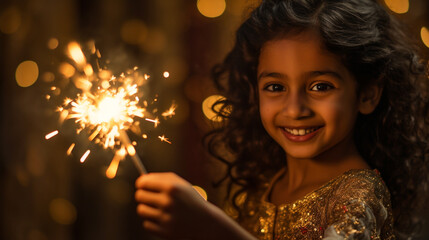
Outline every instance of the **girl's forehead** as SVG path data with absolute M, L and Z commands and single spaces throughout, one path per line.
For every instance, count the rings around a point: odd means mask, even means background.
M 298 48 L 311 50 L 315 53 L 317 53 L 321 55 L 325 55 L 331 57 L 339 57 L 327 50 L 326 46 L 325 46 L 319 33 L 315 30 L 306 30 L 304 31 L 296 32 L 292 32 L 278 36 L 264 43 L 261 48 L 261 53 L 267 49 L 272 47 L 272 45 L 279 45 L 281 42 L 282 47 L 291 50 L 298 49 Z
M 318 34 L 312 31 L 305 31 L 298 34 L 292 35 L 287 35 L 280 38 L 276 38 L 265 43 L 260 53 L 257 69 L 257 78 L 259 82 L 265 76 L 281 76 L 285 79 L 309 79 L 309 76 L 316 76 L 315 73 L 329 73 L 338 77 L 338 79 L 349 79 L 352 83 L 356 80 L 354 76 L 345 65 L 341 57 L 327 50 L 323 44 L 323 42 Z
M 262 46 L 259 58 L 259 64 L 258 68 L 263 67 L 269 67 L 284 66 L 285 64 L 292 67 L 301 69 L 310 68 L 308 69 L 317 68 L 333 68 L 344 71 L 346 68 L 341 57 L 327 50 L 320 36 L 316 31 L 308 30 L 309 31 L 304 31 L 297 34 L 288 34 L 268 41 Z

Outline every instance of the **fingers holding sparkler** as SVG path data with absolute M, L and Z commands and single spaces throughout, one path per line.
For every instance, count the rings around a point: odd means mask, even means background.
M 210 210 L 211 206 L 193 187 L 190 183 L 173 173 L 150 173 L 140 176 L 136 181 L 136 189 L 135 198 L 138 204 L 136 211 L 143 219 L 143 227 L 150 232 L 168 238 L 189 238 L 193 240 L 195 232 L 189 230 L 189 226 L 198 226 L 202 224 L 205 213 Z

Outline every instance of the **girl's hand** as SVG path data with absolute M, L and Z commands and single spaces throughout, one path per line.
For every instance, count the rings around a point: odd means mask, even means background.
M 256 239 L 230 218 L 220 209 L 203 199 L 199 193 L 186 181 L 173 173 L 151 173 L 140 176 L 136 181 L 136 189 L 135 198 L 138 203 L 137 212 L 143 219 L 143 226 L 147 231 L 165 238 L 172 239 L 222 239 L 227 240 Z
M 198 230 L 202 228 L 209 211 L 209 205 L 193 187 L 186 181 L 173 173 L 150 173 L 139 177 L 136 181 L 136 185 L 137 189 L 135 194 L 135 198 L 138 203 L 137 212 L 143 219 L 143 227 L 148 231 L 157 235 L 168 238 L 194 238 L 193 235 L 197 234 Z

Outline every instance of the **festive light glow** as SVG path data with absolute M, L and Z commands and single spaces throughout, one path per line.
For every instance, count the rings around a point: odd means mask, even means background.
M 193 186 L 193 187 L 201 196 L 202 197 L 207 201 L 208 197 L 208 196 L 205 190 L 202 188 L 196 185 Z
M 48 48 L 52 50 L 57 48 L 59 44 L 59 42 L 57 38 L 51 38 L 49 39 L 47 44 Z
M 428 28 L 424 27 L 422 27 L 421 30 L 421 38 L 426 47 L 428 47 L 429 49 L 429 32 Z
M 60 64 L 59 69 L 58 69 L 61 74 L 66 78 L 71 78 L 75 73 L 76 72 L 74 67 L 68 63 L 67 63 L 63 62 L 65 63 Z
M 390 10 L 396 13 L 401 14 L 407 13 L 409 9 L 409 0 L 384 0 L 385 2 L 385 3 Z
M 72 119 L 76 124 L 76 133 L 78 134 L 85 130 L 88 134 L 88 140 L 100 145 L 104 148 L 114 150 L 114 156 L 106 172 L 108 178 L 115 177 L 119 162 L 127 156 L 130 156 L 141 174 L 146 171 L 139 158 L 134 147 L 138 143 L 130 141 L 126 131 L 130 130 L 146 139 L 147 137 L 140 128 L 139 120 L 152 122 L 156 128 L 160 122 L 156 115 L 157 109 L 152 112 L 147 111 L 148 100 L 141 100 L 142 94 L 139 89 L 149 78 L 148 74 L 141 75 L 137 67 L 115 76 L 108 68 L 100 68 L 99 61 L 101 54 L 90 44 L 90 52 L 97 57 L 94 65 L 90 64 L 79 45 L 75 41 L 67 44 L 67 55 L 73 60 L 72 64 L 65 62 L 60 65 L 59 71 L 65 78 L 69 79 L 80 92 L 73 97 L 65 97 L 56 110 L 59 114 L 60 123 Z M 162 113 L 163 118 L 172 117 L 177 106 L 173 104 L 168 110 Z M 92 151 L 87 149 L 80 159 L 83 164 Z M 51 86 L 54 95 L 58 95 L 62 91 L 56 86 Z M 172 144 L 164 135 L 159 136 L 159 140 Z M 46 140 L 57 134 L 58 130 L 46 135 Z M 67 151 L 67 155 L 71 154 L 75 146 L 74 142 Z M 156 97 L 153 102 L 157 101 Z
M 209 120 L 213 121 L 218 122 L 222 121 L 222 118 L 218 117 L 216 113 L 213 111 L 212 107 L 217 101 L 221 100 L 225 100 L 226 98 L 220 95 L 213 95 L 208 97 L 203 101 L 202 106 L 202 110 L 204 114 Z M 221 109 L 221 104 L 217 104 L 219 105 L 214 106 L 214 108 L 216 111 L 220 111 Z
M 16 71 L 15 76 L 17 84 L 21 87 L 28 87 L 34 84 L 38 78 L 39 72 L 38 66 L 36 62 L 32 61 L 25 61 L 21 63 L 17 67 Z
M 49 72 L 46 72 L 42 74 L 41 79 L 45 82 L 53 82 L 55 78 L 55 75 L 53 73 Z
M 226 7 L 226 3 L 225 0 L 198 0 L 197 3 L 197 7 L 200 13 L 206 17 L 211 18 L 213 18 L 218 17 L 224 13 Z

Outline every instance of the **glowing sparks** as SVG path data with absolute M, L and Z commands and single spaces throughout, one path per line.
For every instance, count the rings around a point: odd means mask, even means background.
M 59 132 L 60 131 L 56 130 L 50 133 L 45 136 L 45 140 L 46 138 L 47 140 L 57 135 Z
M 81 163 L 85 162 L 85 161 L 89 155 L 90 154 L 90 150 L 87 150 L 83 155 L 80 160 Z
M 124 158 L 125 154 L 120 150 L 118 150 L 115 154 L 115 155 L 110 164 L 107 170 L 106 171 L 106 175 L 109 179 L 113 179 L 116 175 L 119 164 L 120 161 Z
M 139 107 L 138 102 L 135 95 L 137 86 L 135 85 L 109 89 L 100 88 L 94 91 L 93 93 L 85 92 L 77 96 L 76 100 L 65 101 L 66 105 L 62 106 L 62 112 L 67 110 L 68 114 L 67 119 L 75 119 L 75 122 L 79 124 L 81 130 L 86 128 L 92 132 L 88 139 L 91 141 L 97 138 L 102 142 L 104 147 L 113 149 L 116 144 L 115 139 L 119 137 L 119 130 L 123 129 L 127 130 L 133 122 L 135 117 L 144 117 L 145 109 Z
M 143 95 L 140 91 L 140 87 L 151 77 L 147 74 L 141 74 L 136 66 L 115 76 L 107 67 L 100 68 L 100 61 L 101 55 L 93 43 L 89 50 L 96 59 L 94 65 L 91 56 L 87 58 L 78 43 L 72 42 L 67 45 L 67 54 L 72 61 L 60 63 L 59 71 L 63 77 L 73 84 L 81 92 L 71 97 L 64 97 L 61 105 L 56 107 L 56 112 L 59 112 L 59 122 L 62 123 L 68 120 L 73 120 L 76 124 L 76 133 L 80 134 L 83 130 L 88 134 L 88 140 L 100 145 L 105 149 L 110 149 L 114 152 L 114 156 L 106 172 L 108 178 L 115 177 L 119 162 L 128 155 L 134 162 L 141 173 L 146 171 L 137 155 L 135 147 L 138 143 L 129 139 L 126 131 L 131 131 L 147 140 L 147 135 L 142 133 L 139 122 L 143 120 L 153 123 L 155 128 L 161 123 L 156 115 L 158 108 L 148 111 L 148 100 L 141 99 Z M 163 118 L 173 117 L 177 105 L 173 104 L 168 110 L 162 113 Z M 88 158 L 91 150 L 86 150 L 80 159 L 82 163 Z M 56 96 L 63 92 L 57 85 L 51 87 L 51 91 L 57 92 Z M 49 139 L 58 134 L 58 130 L 46 135 L 45 139 Z M 76 144 L 72 143 L 66 152 L 70 156 Z M 160 140 L 171 144 L 168 138 L 159 135 Z M 169 77 L 169 73 L 164 71 L 164 78 Z M 156 97 L 151 103 L 157 102 Z
M 67 154 L 68 156 L 71 155 L 72 152 L 75 146 L 75 143 L 72 143 L 69 148 L 68 147 Z
M 170 144 L 171 144 L 171 140 L 170 142 L 168 138 L 166 138 L 163 134 L 162 136 L 158 136 L 158 137 L 161 141 L 166 142 Z
M 130 156 L 134 156 L 136 153 L 136 151 L 134 147 L 132 146 L 134 145 L 128 145 L 127 147 L 127 151 Z
M 154 127 L 156 128 L 157 127 L 159 123 L 159 119 L 157 118 L 155 119 L 145 118 L 146 121 L 154 123 Z
M 174 103 L 168 110 L 162 113 L 162 116 L 166 118 L 169 117 L 171 117 L 175 115 L 175 110 L 177 107 L 176 103 L 175 105 Z

